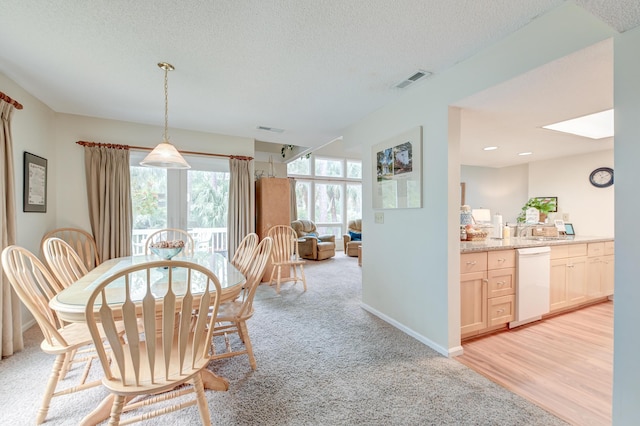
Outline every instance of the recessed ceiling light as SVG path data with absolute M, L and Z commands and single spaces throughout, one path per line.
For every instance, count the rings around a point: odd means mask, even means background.
M 612 109 L 588 115 L 542 127 L 544 128 L 586 137 L 593 139 L 599 139 L 614 136 L 614 111 Z
M 488 147 L 484 147 L 483 150 L 488 151 L 490 151 L 498 149 L 498 147 L 496 146 L 486 146 Z
M 517 154 L 520 156 L 525 156 L 532 155 L 532 152 L 522 152 Z

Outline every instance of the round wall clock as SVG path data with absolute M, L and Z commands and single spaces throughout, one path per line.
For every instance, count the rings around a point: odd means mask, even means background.
M 612 168 L 606 167 L 601 167 L 592 171 L 589 177 L 589 180 L 592 185 L 599 188 L 604 188 L 613 185 L 614 181 L 614 172 Z

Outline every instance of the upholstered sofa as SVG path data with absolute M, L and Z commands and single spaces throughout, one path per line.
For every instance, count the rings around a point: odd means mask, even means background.
M 358 249 L 361 244 L 362 227 L 362 223 L 361 219 L 357 219 L 348 222 L 347 233 L 343 235 L 344 251 L 346 255 L 356 257 L 358 256 Z
M 323 260 L 335 256 L 335 235 L 319 235 L 317 231 L 315 223 L 309 220 L 300 219 L 292 222 L 291 227 L 296 231 L 298 238 L 298 245 L 300 257 L 312 260 Z

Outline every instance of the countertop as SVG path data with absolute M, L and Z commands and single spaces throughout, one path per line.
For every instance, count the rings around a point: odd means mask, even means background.
M 508 249 L 545 246 L 590 243 L 595 242 L 612 241 L 614 237 L 584 236 L 575 236 L 573 237 L 561 237 L 550 239 L 534 239 L 537 237 L 497 239 L 488 238 L 484 241 L 460 241 L 460 252 L 462 253 Z

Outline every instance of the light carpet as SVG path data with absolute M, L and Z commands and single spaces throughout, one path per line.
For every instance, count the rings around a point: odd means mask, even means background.
M 319 262 L 308 261 L 305 268 L 309 290 L 303 293 L 301 283 L 283 285 L 279 296 L 273 287 L 261 284 L 256 296 L 254 316 L 248 323 L 258 367 L 252 372 L 246 356 L 211 362 L 210 369 L 231 381 L 228 392 L 206 391 L 213 424 L 222 425 L 559 425 L 566 424 L 537 406 L 501 387 L 452 359 L 446 358 L 361 308 L 361 271 L 356 259 L 339 253 L 334 258 Z M 0 425 L 33 425 L 53 359 L 38 348 L 43 335 L 35 325 L 25 334 L 26 350 L 0 361 Z M 58 425 L 75 425 L 108 394 L 103 388 L 95 388 L 80 393 L 54 398 L 45 424 Z M 192 425 L 200 423 L 196 406 L 146 422 L 155 425 Z M 100 368 L 96 365 L 93 374 L 99 374 Z

